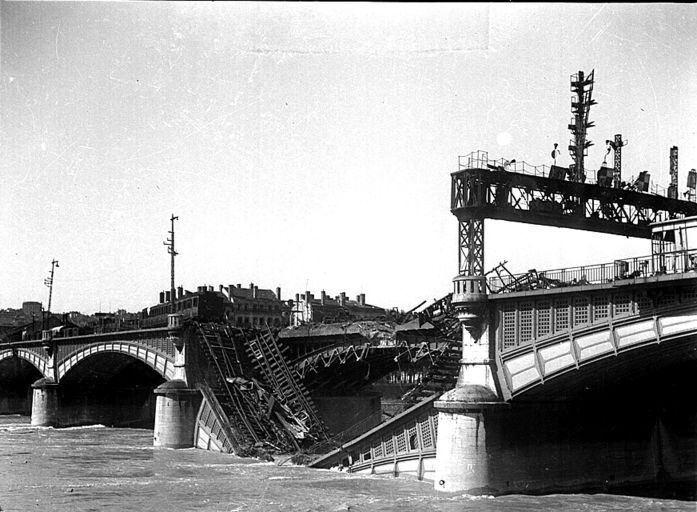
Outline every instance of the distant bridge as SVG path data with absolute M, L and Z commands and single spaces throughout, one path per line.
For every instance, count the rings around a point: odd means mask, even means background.
M 0 385 L 11 398 L 0 403 L 0 412 L 27 412 L 27 389 L 34 387 L 32 422 L 60 426 L 91 423 L 123 425 L 151 424 L 156 407 L 151 392 L 160 385 L 170 394 L 178 394 L 167 383 L 181 382 L 178 387 L 197 389 L 192 407 L 202 400 L 206 414 L 199 414 L 197 439 L 203 436 L 207 441 L 197 441 L 197 445 L 227 450 L 268 439 L 273 444 L 292 442 L 288 436 L 278 433 L 288 426 L 288 415 L 299 422 L 290 437 L 322 428 L 307 390 L 317 388 L 325 394 L 350 392 L 393 371 L 439 350 L 439 341 L 411 343 L 397 340 L 393 327 L 377 323 L 347 324 L 340 326 L 323 326 L 308 335 L 296 329 L 277 338 L 269 332 L 239 329 L 221 323 L 204 328 L 190 322 L 167 327 L 76 336 L 63 336 L 60 330 L 43 331 L 43 339 L 0 343 Z M 283 407 L 281 427 L 269 430 L 264 424 L 263 413 L 273 407 Z M 251 376 L 263 377 L 263 382 L 250 381 Z

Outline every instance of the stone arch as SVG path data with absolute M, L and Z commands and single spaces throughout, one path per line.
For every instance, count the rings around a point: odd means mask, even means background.
M 52 378 L 48 369 L 49 366 L 47 358 L 41 356 L 32 350 L 24 348 L 19 348 L 15 349 L 10 349 L 0 350 L 0 361 L 8 358 L 17 357 L 28 362 L 33 366 L 46 378 Z
M 174 359 L 170 356 L 162 352 L 140 344 L 122 341 L 108 341 L 110 342 L 96 343 L 92 344 L 73 352 L 65 357 L 58 363 L 57 374 L 58 381 L 81 361 L 95 354 L 107 352 L 121 353 L 129 356 L 149 366 L 165 379 L 169 380 L 173 379 L 174 373 Z

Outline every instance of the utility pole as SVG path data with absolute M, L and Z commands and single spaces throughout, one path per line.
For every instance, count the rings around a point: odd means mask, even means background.
M 174 306 L 175 300 L 175 257 L 178 253 L 175 250 L 175 240 L 174 221 L 179 219 L 173 213 L 170 218 L 171 224 L 171 230 L 169 231 L 170 237 L 163 244 L 168 247 L 168 252 L 171 256 L 171 278 L 170 301 L 170 312 L 174 314 L 175 310 Z
M 52 296 L 52 292 L 54 277 L 54 272 L 56 267 L 59 267 L 57 260 L 53 259 L 52 262 L 52 268 L 49 277 L 44 280 L 44 284 L 49 288 L 48 305 L 46 314 L 44 317 L 42 328 L 45 329 L 48 327 L 46 324 L 50 315 Z

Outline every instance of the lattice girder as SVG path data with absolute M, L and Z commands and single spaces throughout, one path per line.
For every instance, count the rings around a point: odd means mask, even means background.
M 472 260 L 468 253 L 463 253 L 463 246 L 468 252 L 473 244 L 463 244 L 463 225 L 466 221 L 490 218 L 646 238 L 651 238 L 651 223 L 669 219 L 697 215 L 697 203 L 679 200 L 631 190 L 618 189 L 523 174 L 485 169 L 466 169 L 452 174 L 451 210 L 461 222 L 460 252 L 460 272 L 464 271 L 462 264 Z

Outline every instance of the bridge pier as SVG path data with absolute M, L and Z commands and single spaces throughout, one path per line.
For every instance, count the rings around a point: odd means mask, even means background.
M 491 486 L 489 474 L 490 445 L 492 440 L 486 433 L 490 430 L 491 412 L 503 404 L 496 393 L 489 356 L 488 330 L 484 324 L 484 314 L 475 314 L 471 311 L 465 311 L 458 314 L 463 328 L 463 355 L 458 381 L 455 388 L 445 393 L 433 404 L 438 412 L 438 434 L 434 483 L 435 489 L 446 492 L 468 492 L 474 494 L 486 493 Z
M 194 446 L 194 435 L 197 413 L 200 402 L 200 392 L 195 389 L 189 389 L 187 385 L 183 380 L 175 379 L 161 385 L 153 391 L 157 395 L 153 443 L 155 447 L 174 448 L 189 448 Z
M 176 449 L 193 447 L 197 414 L 201 401 L 201 393 L 195 389 L 190 389 L 187 383 L 186 360 L 186 345 L 185 340 L 182 336 L 182 317 L 178 314 L 170 314 L 168 318 L 168 334 L 175 347 L 174 379 L 164 383 L 155 389 L 156 403 L 153 445 L 157 447 L 172 448 Z
M 499 398 L 491 366 L 491 351 L 486 311 L 486 287 L 485 278 L 479 276 L 461 275 L 454 279 L 455 289 L 452 302 L 459 309 L 458 316 L 462 326 L 462 355 L 460 370 L 456 387 L 444 394 L 434 405 L 438 413 L 438 432 L 434 484 L 435 489 L 446 492 L 469 492 L 475 494 L 486 492 L 490 487 L 489 468 L 490 448 L 487 443 L 487 423 L 488 411 L 498 408 L 502 403 Z
M 31 425 L 36 426 L 59 426 L 59 411 L 60 413 L 58 384 L 51 379 L 42 378 L 32 384 L 33 393 L 31 415 Z
M 474 384 L 465 384 L 445 393 L 434 405 L 438 412 L 438 438 L 436 452 L 436 462 L 434 482 L 436 490 L 448 492 L 465 492 L 476 494 L 484 493 L 490 488 L 489 467 L 489 448 L 487 444 L 487 416 L 486 411 L 500 404 L 495 394 L 487 387 Z

